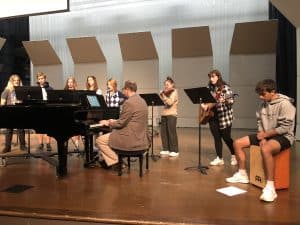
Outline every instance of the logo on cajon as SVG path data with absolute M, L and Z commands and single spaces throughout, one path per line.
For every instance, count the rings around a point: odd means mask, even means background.
M 255 177 L 255 181 L 262 183 L 262 177 L 257 175 Z

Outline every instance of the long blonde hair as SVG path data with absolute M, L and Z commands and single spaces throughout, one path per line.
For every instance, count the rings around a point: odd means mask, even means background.
M 20 76 L 16 74 L 12 74 L 9 79 L 7 84 L 6 89 L 11 90 L 9 91 L 14 91 L 15 87 L 14 89 L 13 80 L 15 79 L 19 79 L 20 83 L 19 87 L 20 86 L 22 86 L 22 82 Z

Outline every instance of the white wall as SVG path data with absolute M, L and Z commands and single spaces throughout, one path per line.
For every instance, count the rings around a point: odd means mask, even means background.
M 119 83 L 123 81 L 123 65 L 118 37 L 118 33 L 125 33 L 147 31 L 151 32 L 159 56 L 158 77 L 154 75 L 153 79 L 157 79 L 158 83 L 157 92 L 161 89 L 165 77 L 172 74 L 172 67 L 171 30 L 175 28 L 202 26 L 209 26 L 211 34 L 213 53 L 212 67 L 219 69 L 222 73 L 224 80 L 232 82 L 229 74 L 230 68 L 230 62 L 229 54 L 234 26 L 235 23 L 242 22 L 259 21 L 268 19 L 268 0 L 167 0 L 150 0 L 136 3 L 116 5 L 103 7 L 101 3 L 109 2 L 105 0 L 99 1 L 99 4 L 92 0 L 87 0 L 82 3 L 78 0 L 70 0 L 70 6 L 71 12 L 30 17 L 30 40 L 49 40 L 59 57 L 63 63 L 63 76 L 62 80 L 64 81 L 68 75 L 76 73 L 72 59 L 65 38 L 78 37 L 95 36 L 99 42 L 105 56 L 107 63 L 107 77 L 114 77 Z M 178 87 L 182 87 L 194 86 L 195 82 L 199 81 L 197 76 L 190 79 L 183 79 L 175 74 L 175 81 Z M 194 116 L 190 119 L 179 121 L 180 126 L 190 126 L 196 118 Z M 180 90 L 180 99 L 181 103 L 186 102 L 186 95 Z M 144 83 L 138 85 L 140 89 L 147 86 L 146 79 Z M 181 107 L 178 113 L 188 114 Z M 97 4 L 93 6 L 88 6 L 89 3 Z M 187 73 L 190 68 L 183 68 Z M 205 75 L 207 75 L 207 67 L 205 67 Z
M 232 89 L 235 93 L 239 95 L 236 99 L 234 106 L 234 118 L 233 127 L 238 128 L 252 128 L 256 130 L 257 126 L 255 114 L 257 108 L 259 104 L 259 100 L 258 96 L 255 92 L 255 87 L 258 81 L 265 79 L 275 79 L 276 69 L 276 58 L 275 54 L 263 54 L 261 55 L 232 55 L 230 58 L 230 84 Z
M 48 39 L 58 54 L 64 65 L 64 76 L 74 73 L 74 66 L 66 43 L 65 38 L 70 37 L 96 36 L 100 43 L 107 60 L 108 66 L 108 74 L 113 74 L 117 77 L 122 77 L 122 60 L 117 35 L 119 33 L 126 33 L 144 31 L 151 31 L 156 45 L 160 61 L 160 76 L 164 76 L 171 73 L 171 40 L 170 35 L 171 29 L 176 28 L 199 26 L 210 26 L 211 35 L 214 57 L 214 66 L 221 70 L 225 78 L 229 80 L 229 52 L 234 25 L 236 22 L 244 22 L 266 20 L 268 17 L 268 0 L 190 0 L 154 0 L 141 3 L 124 4 L 119 6 L 113 6 L 101 7 L 96 5 L 94 8 L 84 9 L 88 4 L 89 0 L 84 1 L 86 4 L 79 4 L 77 0 L 70 0 L 70 6 L 71 12 L 30 17 L 30 40 L 41 40 Z M 90 0 L 91 4 L 96 1 Z

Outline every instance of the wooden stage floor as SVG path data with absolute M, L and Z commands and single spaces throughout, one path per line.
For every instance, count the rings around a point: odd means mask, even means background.
M 178 128 L 180 151 L 180 157 L 173 159 L 165 157 L 155 162 L 150 158 L 150 170 L 146 172 L 141 179 L 138 175 L 138 163 L 134 163 L 129 174 L 125 172 L 120 178 L 113 170 L 105 170 L 99 167 L 87 169 L 83 167 L 83 158 L 74 154 L 68 157 L 68 176 L 63 179 L 56 179 L 54 167 L 41 159 L 31 158 L 12 158 L 7 160 L 7 167 L 0 167 L 0 224 L 80 224 L 84 225 L 97 223 L 108 224 L 216 224 L 273 224 L 300 224 L 300 215 L 299 211 L 300 201 L 300 143 L 296 144 L 291 154 L 291 181 L 289 190 L 278 190 L 278 199 L 273 203 L 265 203 L 258 200 L 262 190 L 250 184 L 227 184 L 224 179 L 230 176 L 236 171 L 236 167 L 229 164 L 230 156 L 227 147 L 224 148 L 225 165 L 209 168 L 207 176 L 202 174 L 197 170 L 185 170 L 186 167 L 198 165 L 198 130 L 194 128 Z M 208 165 L 215 156 L 212 137 L 205 127 L 202 131 L 202 165 Z M 230 197 L 223 195 L 215 189 L 231 186 L 246 190 L 246 193 Z M 15 185 L 27 185 L 32 187 L 20 193 L 11 193 L 4 190 Z M 233 129 L 233 138 L 247 134 L 251 131 Z M 154 142 L 154 153 L 158 155 L 160 147 L 160 137 L 156 136 Z M 31 134 L 32 148 L 36 147 L 37 136 Z M 4 135 L 0 135 L 0 143 L 3 143 Z

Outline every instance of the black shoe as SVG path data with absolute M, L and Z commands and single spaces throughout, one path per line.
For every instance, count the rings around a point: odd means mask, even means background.
M 111 167 L 112 166 L 108 166 L 105 161 L 106 160 L 99 160 L 98 162 L 103 169 L 110 169 Z
M 117 164 L 114 164 L 111 166 L 114 171 L 119 171 L 119 163 L 115 163 Z M 126 164 L 123 160 L 121 171 L 122 170 L 128 167 L 127 162 Z
M 90 156 L 92 160 L 99 160 L 99 157 L 98 152 L 93 151 L 91 154 L 91 156 Z
M 48 143 L 46 146 L 47 151 L 52 151 L 52 148 L 50 144 Z
M 39 151 L 43 151 L 44 144 L 43 146 L 43 144 L 39 144 L 38 148 L 36 149 Z
M 6 153 L 11 151 L 11 148 L 9 147 L 4 147 L 2 151 L 2 153 Z
M 26 151 L 27 149 L 26 145 L 21 145 L 20 148 L 21 151 Z

